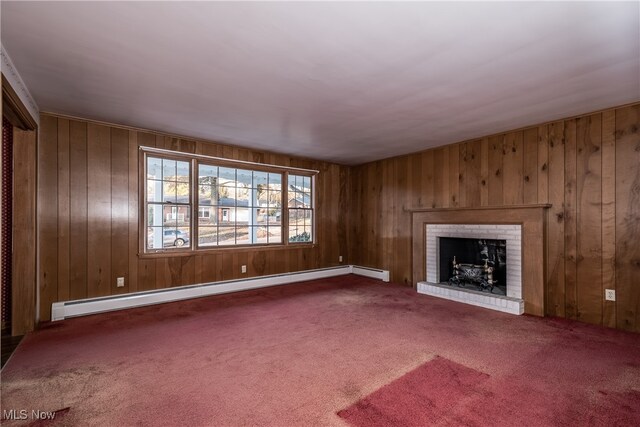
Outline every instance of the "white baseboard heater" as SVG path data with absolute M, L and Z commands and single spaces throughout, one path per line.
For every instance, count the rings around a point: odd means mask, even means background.
M 343 275 L 352 274 L 360 275 L 388 282 L 389 278 L 389 271 L 350 265 L 265 276 L 216 282 L 126 294 L 61 302 L 52 303 L 52 321 L 62 320 L 67 318 L 156 304 L 247 290 L 306 281 Z

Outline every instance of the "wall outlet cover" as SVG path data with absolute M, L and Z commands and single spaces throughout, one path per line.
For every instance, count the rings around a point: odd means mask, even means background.
M 615 290 L 609 289 L 605 289 L 605 300 L 610 301 L 615 301 L 616 299 L 615 294 Z

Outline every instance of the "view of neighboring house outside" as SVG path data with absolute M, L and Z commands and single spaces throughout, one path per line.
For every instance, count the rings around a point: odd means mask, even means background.
M 288 215 L 288 242 L 313 242 L 313 218 L 312 177 L 288 173 L 260 171 L 212 165 L 201 162 L 193 163 L 197 169 L 197 195 L 191 195 L 190 169 L 193 162 L 148 156 L 146 164 L 147 249 L 171 249 L 185 246 L 210 247 L 232 245 L 269 244 L 283 243 L 282 213 L 285 208 Z M 191 240 L 191 205 L 197 212 L 197 239 Z M 287 179 L 287 205 L 283 207 L 283 177 Z

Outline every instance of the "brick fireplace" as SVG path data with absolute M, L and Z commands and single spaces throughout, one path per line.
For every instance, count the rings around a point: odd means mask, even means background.
M 544 254 L 546 227 L 546 210 L 550 205 L 521 205 L 501 208 L 488 207 L 468 208 L 416 209 L 411 211 L 412 218 L 413 281 L 418 291 L 429 295 L 515 314 L 527 313 L 544 316 L 545 260 Z M 439 277 L 439 264 L 438 249 L 439 239 L 445 237 L 480 239 L 498 239 L 506 241 L 506 295 L 498 295 L 488 292 L 468 289 L 443 283 L 446 279 Z

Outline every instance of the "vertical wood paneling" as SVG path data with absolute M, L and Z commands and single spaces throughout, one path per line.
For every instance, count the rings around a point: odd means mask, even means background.
M 92 123 L 88 123 L 87 158 L 88 218 L 87 275 L 88 297 L 108 295 L 110 290 L 111 274 L 111 140 L 109 127 Z
M 615 140 L 615 111 L 609 110 L 602 113 L 602 289 L 616 289 L 615 266 L 615 227 L 616 223 L 615 200 L 616 187 L 615 182 L 616 175 Z M 603 325 L 610 327 L 616 327 L 616 302 L 604 300 L 603 305 Z
M 466 195 L 465 200 L 465 206 L 470 207 L 477 207 L 481 205 L 481 140 L 466 143 L 465 164 L 466 181 L 465 191 Z
M 40 319 L 50 318 L 51 304 L 57 300 L 58 290 L 58 220 L 57 216 L 58 198 L 58 158 L 57 147 L 58 127 L 57 118 L 44 116 L 40 124 L 40 137 L 38 147 L 38 210 L 39 278 Z
M 601 150 L 601 113 L 590 116 L 582 117 L 577 120 L 577 139 L 576 143 L 577 167 L 577 210 L 577 230 L 576 237 L 577 248 L 576 271 L 577 277 L 576 282 L 577 318 L 583 321 L 600 325 L 602 321 L 602 304 L 603 298 L 602 277 L 602 237 L 601 233 L 602 219 L 601 169 L 602 165 Z
M 445 186 L 445 180 L 448 184 L 449 177 L 446 173 L 447 169 L 444 168 L 444 149 L 440 148 L 433 151 L 434 165 L 434 179 L 433 184 L 434 192 L 430 199 L 433 199 L 432 207 L 442 207 L 447 205 L 447 196 L 444 190 Z M 457 154 L 456 156 L 456 162 L 457 160 Z
M 34 329 L 37 311 L 36 302 L 36 243 L 37 239 L 36 224 L 36 208 L 37 152 L 36 131 L 24 131 L 14 127 L 13 134 L 13 218 L 12 291 L 11 299 L 12 309 L 11 335 L 22 335 Z
M 577 172 L 576 139 L 576 119 L 573 119 L 565 121 L 565 220 L 565 310 L 567 318 L 574 319 L 577 317 L 577 203 Z
M 336 265 L 340 254 L 352 263 L 391 269 L 393 279 L 401 283 L 411 277 L 410 216 L 402 209 L 414 207 L 499 206 L 527 203 L 551 203 L 548 215 L 546 313 L 637 331 L 640 294 L 635 280 L 639 275 L 637 237 L 639 233 L 639 109 L 637 105 L 453 145 L 351 168 L 207 142 L 183 139 L 43 115 L 41 130 L 38 195 L 55 209 L 40 210 L 40 267 L 41 319 L 48 319 L 51 301 L 63 298 L 73 299 L 242 277 L 239 265 L 248 265 L 248 275 L 272 274 L 319 266 Z M 321 171 L 317 189 L 320 203 L 317 210 L 319 245 L 314 248 L 256 251 L 229 251 L 186 257 L 138 258 L 138 146 L 162 147 L 217 156 L 315 168 Z M 603 302 L 603 289 L 616 289 L 617 302 Z M 115 288 L 115 277 L 125 274 L 127 286 L 124 290 Z
M 111 265 L 110 280 L 107 286 L 111 288 L 109 293 L 125 293 L 130 292 L 129 285 L 130 280 L 129 267 L 129 131 L 117 128 L 111 128 L 111 169 L 110 173 L 111 185 Z M 116 287 L 117 277 L 125 277 L 125 286 L 120 288 Z
M 524 168 L 523 145 L 523 131 L 509 133 L 505 136 L 505 140 L 503 164 L 504 175 L 503 188 L 503 205 L 517 205 L 523 203 L 523 172 Z
M 616 277 L 616 295 L 617 305 L 616 316 L 618 328 L 631 331 L 640 332 L 640 265 L 640 246 L 638 239 L 640 232 L 640 105 L 616 109 L 616 157 L 615 161 L 616 175 Z
M 481 205 L 486 207 L 489 203 L 488 190 L 489 160 L 489 139 L 484 137 L 481 141 L 481 151 L 480 155 L 481 161 L 481 174 L 480 178 L 481 192 Z
M 138 289 L 138 270 L 139 226 L 138 222 L 139 214 L 139 204 L 138 195 L 139 181 L 138 142 L 137 137 L 138 133 L 135 131 L 129 131 L 128 144 L 128 252 L 129 256 L 128 261 L 128 276 L 127 285 L 129 292 L 136 292 Z
M 470 185 L 470 181 L 467 175 L 467 152 L 468 148 L 467 143 L 458 144 L 459 150 L 458 155 L 459 159 L 458 166 L 458 183 L 459 189 L 458 196 L 459 206 L 463 207 L 467 207 L 467 186 Z
M 58 229 L 57 233 L 58 245 L 58 289 L 57 300 L 69 300 L 69 294 L 70 290 L 69 285 L 70 281 L 69 272 L 70 265 L 69 261 L 70 247 L 70 171 L 69 163 L 70 159 L 70 133 L 69 120 L 63 119 L 58 119 L 58 126 L 57 143 L 58 151 Z
M 548 203 L 549 199 L 549 177 L 548 154 L 549 147 L 548 132 L 548 125 L 543 125 L 538 128 L 538 142 L 537 146 L 538 150 L 537 159 L 537 183 L 538 189 L 537 191 L 538 203 Z
M 87 212 L 88 204 L 87 191 L 87 123 L 73 120 L 70 123 L 70 187 L 69 191 L 70 199 L 70 238 L 73 243 L 70 247 L 69 299 L 73 300 L 87 297 L 87 248 L 88 242 L 87 227 L 88 223 Z
M 489 174 L 488 175 L 488 204 L 491 206 L 497 206 L 502 205 L 503 199 L 503 175 L 504 141 L 504 136 L 500 135 L 501 136 L 494 136 L 489 138 L 488 165 Z
M 443 199 L 448 202 L 438 207 L 455 207 L 460 206 L 459 198 L 460 190 L 459 182 L 460 178 L 459 173 L 460 172 L 459 165 L 459 144 L 454 144 L 447 147 L 442 148 L 444 155 L 449 157 L 449 161 L 447 163 L 443 158 L 443 168 L 446 172 L 448 167 L 448 173 L 445 172 L 445 187 L 443 190 Z M 450 176 L 448 180 L 446 180 L 446 175 Z
M 533 204 L 538 203 L 538 127 L 524 130 L 523 135 L 523 164 L 524 168 L 523 173 L 523 203 L 528 204 Z
M 548 214 L 547 267 L 548 271 L 546 301 L 546 306 L 547 315 L 565 317 L 565 242 L 564 238 L 565 230 L 565 203 L 564 199 L 565 173 L 565 158 L 564 123 L 561 121 L 550 124 L 548 128 L 549 183 L 548 189 L 550 208 Z

